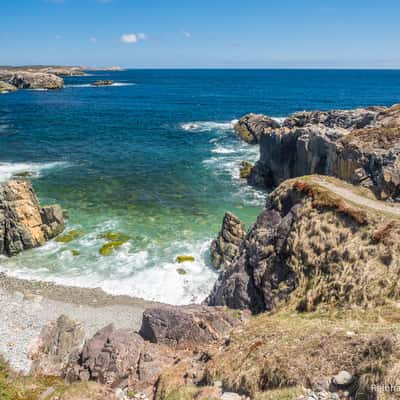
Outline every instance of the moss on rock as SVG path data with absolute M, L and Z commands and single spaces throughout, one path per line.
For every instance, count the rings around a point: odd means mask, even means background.
M 195 257 L 194 256 L 186 255 L 180 255 L 176 257 L 176 261 L 179 263 L 188 262 L 193 262 L 195 261 Z

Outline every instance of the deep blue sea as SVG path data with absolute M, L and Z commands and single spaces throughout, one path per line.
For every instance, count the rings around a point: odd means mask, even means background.
M 66 88 L 55 91 L 22 91 L 0 96 L 0 180 L 7 180 L 15 173 L 27 171 L 33 173 L 32 182 L 43 204 L 60 203 L 69 214 L 67 230 L 75 229 L 80 236 L 68 243 L 51 241 L 41 248 L 31 250 L 10 259 L 0 258 L 0 269 L 17 276 L 49 280 L 79 286 L 100 287 L 111 293 L 126 294 L 178 304 L 200 301 L 207 295 L 218 274 L 210 267 L 208 251 L 210 240 L 218 233 L 225 210 L 230 210 L 243 219 L 249 227 L 265 202 L 265 193 L 252 189 L 239 179 L 239 162 L 244 159 L 256 161 L 259 149 L 239 141 L 232 130 L 233 121 L 248 112 L 260 112 L 280 119 L 296 111 L 393 104 L 400 101 L 400 71 L 278 70 L 128 70 L 119 72 L 92 72 L 89 76 L 65 78 Z M 127 242 L 106 257 L 98 252 L 106 240 L 101 235 L 107 232 L 117 232 L 130 237 Z M 108 87 L 91 87 L 89 83 L 100 79 L 112 79 L 118 84 Z M 179 264 L 175 261 L 177 255 L 193 255 L 196 262 Z M 183 268 L 187 274 L 180 275 L 176 268 Z

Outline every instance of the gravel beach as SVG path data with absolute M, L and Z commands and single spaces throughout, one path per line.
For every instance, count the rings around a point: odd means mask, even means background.
M 38 337 L 43 326 L 64 314 L 81 322 L 87 337 L 91 337 L 99 329 L 111 323 L 120 328 L 128 328 L 139 329 L 144 309 L 152 303 L 139 299 L 131 298 L 127 296 L 115 296 L 109 295 L 99 289 L 86 289 L 62 286 L 44 282 L 23 280 L 10 277 L 0 273 L 0 308 L 1 312 L 0 333 L 0 354 L 7 360 L 14 369 L 23 373 L 29 373 L 31 363 L 27 356 L 32 342 Z

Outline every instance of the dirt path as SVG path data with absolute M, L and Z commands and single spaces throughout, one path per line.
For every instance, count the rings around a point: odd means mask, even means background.
M 400 205 L 387 203 L 383 201 L 373 200 L 355 193 L 351 190 L 344 187 L 340 187 L 330 182 L 326 181 L 321 178 L 314 178 L 313 180 L 318 184 L 323 187 L 335 193 L 346 200 L 356 204 L 362 207 L 367 207 L 375 210 L 400 216 Z

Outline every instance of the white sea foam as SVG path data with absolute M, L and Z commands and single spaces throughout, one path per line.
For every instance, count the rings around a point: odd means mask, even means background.
M 68 164 L 65 162 L 59 162 L 37 163 L 6 163 L 0 162 L 0 181 L 5 181 L 11 178 L 15 174 L 23 172 L 29 172 L 33 174 L 33 176 L 40 176 L 40 174 L 47 170 L 57 168 L 64 167 Z
M 217 277 L 217 273 L 208 264 L 208 258 L 209 240 L 200 242 L 182 241 L 173 242 L 165 250 L 151 244 L 147 249 L 134 251 L 132 243 L 128 242 L 107 257 L 101 256 L 97 251 L 105 241 L 98 238 L 98 232 L 104 230 L 100 229 L 73 242 L 73 246 L 53 241 L 47 243 L 42 247 L 21 254 L 12 258 L 0 258 L 0 270 L 10 275 L 27 279 L 43 280 L 65 285 L 94 288 L 99 287 L 109 293 L 116 295 L 128 295 L 149 300 L 165 302 L 171 304 L 182 304 L 199 303 L 208 295 Z M 181 254 L 189 254 L 195 257 L 195 262 L 177 263 L 175 258 Z M 73 257 L 71 248 L 78 249 L 82 254 L 78 257 Z M 178 273 L 177 268 L 182 268 L 187 272 L 183 275 Z
M 238 120 L 233 120 L 229 122 L 202 121 L 199 121 L 183 123 L 180 126 L 182 130 L 193 132 L 206 132 L 215 130 L 220 131 L 232 130 L 234 125 Z
M 285 117 L 271 117 L 272 119 L 276 121 L 280 124 L 282 125 L 287 118 Z
M 107 87 L 111 86 L 116 87 L 133 86 L 137 84 L 136 83 L 120 82 L 114 82 L 113 84 L 109 85 L 100 86 L 96 86 L 91 83 L 79 84 L 69 84 L 64 86 L 67 88 L 84 88 L 89 87 L 93 88 L 102 87 Z

